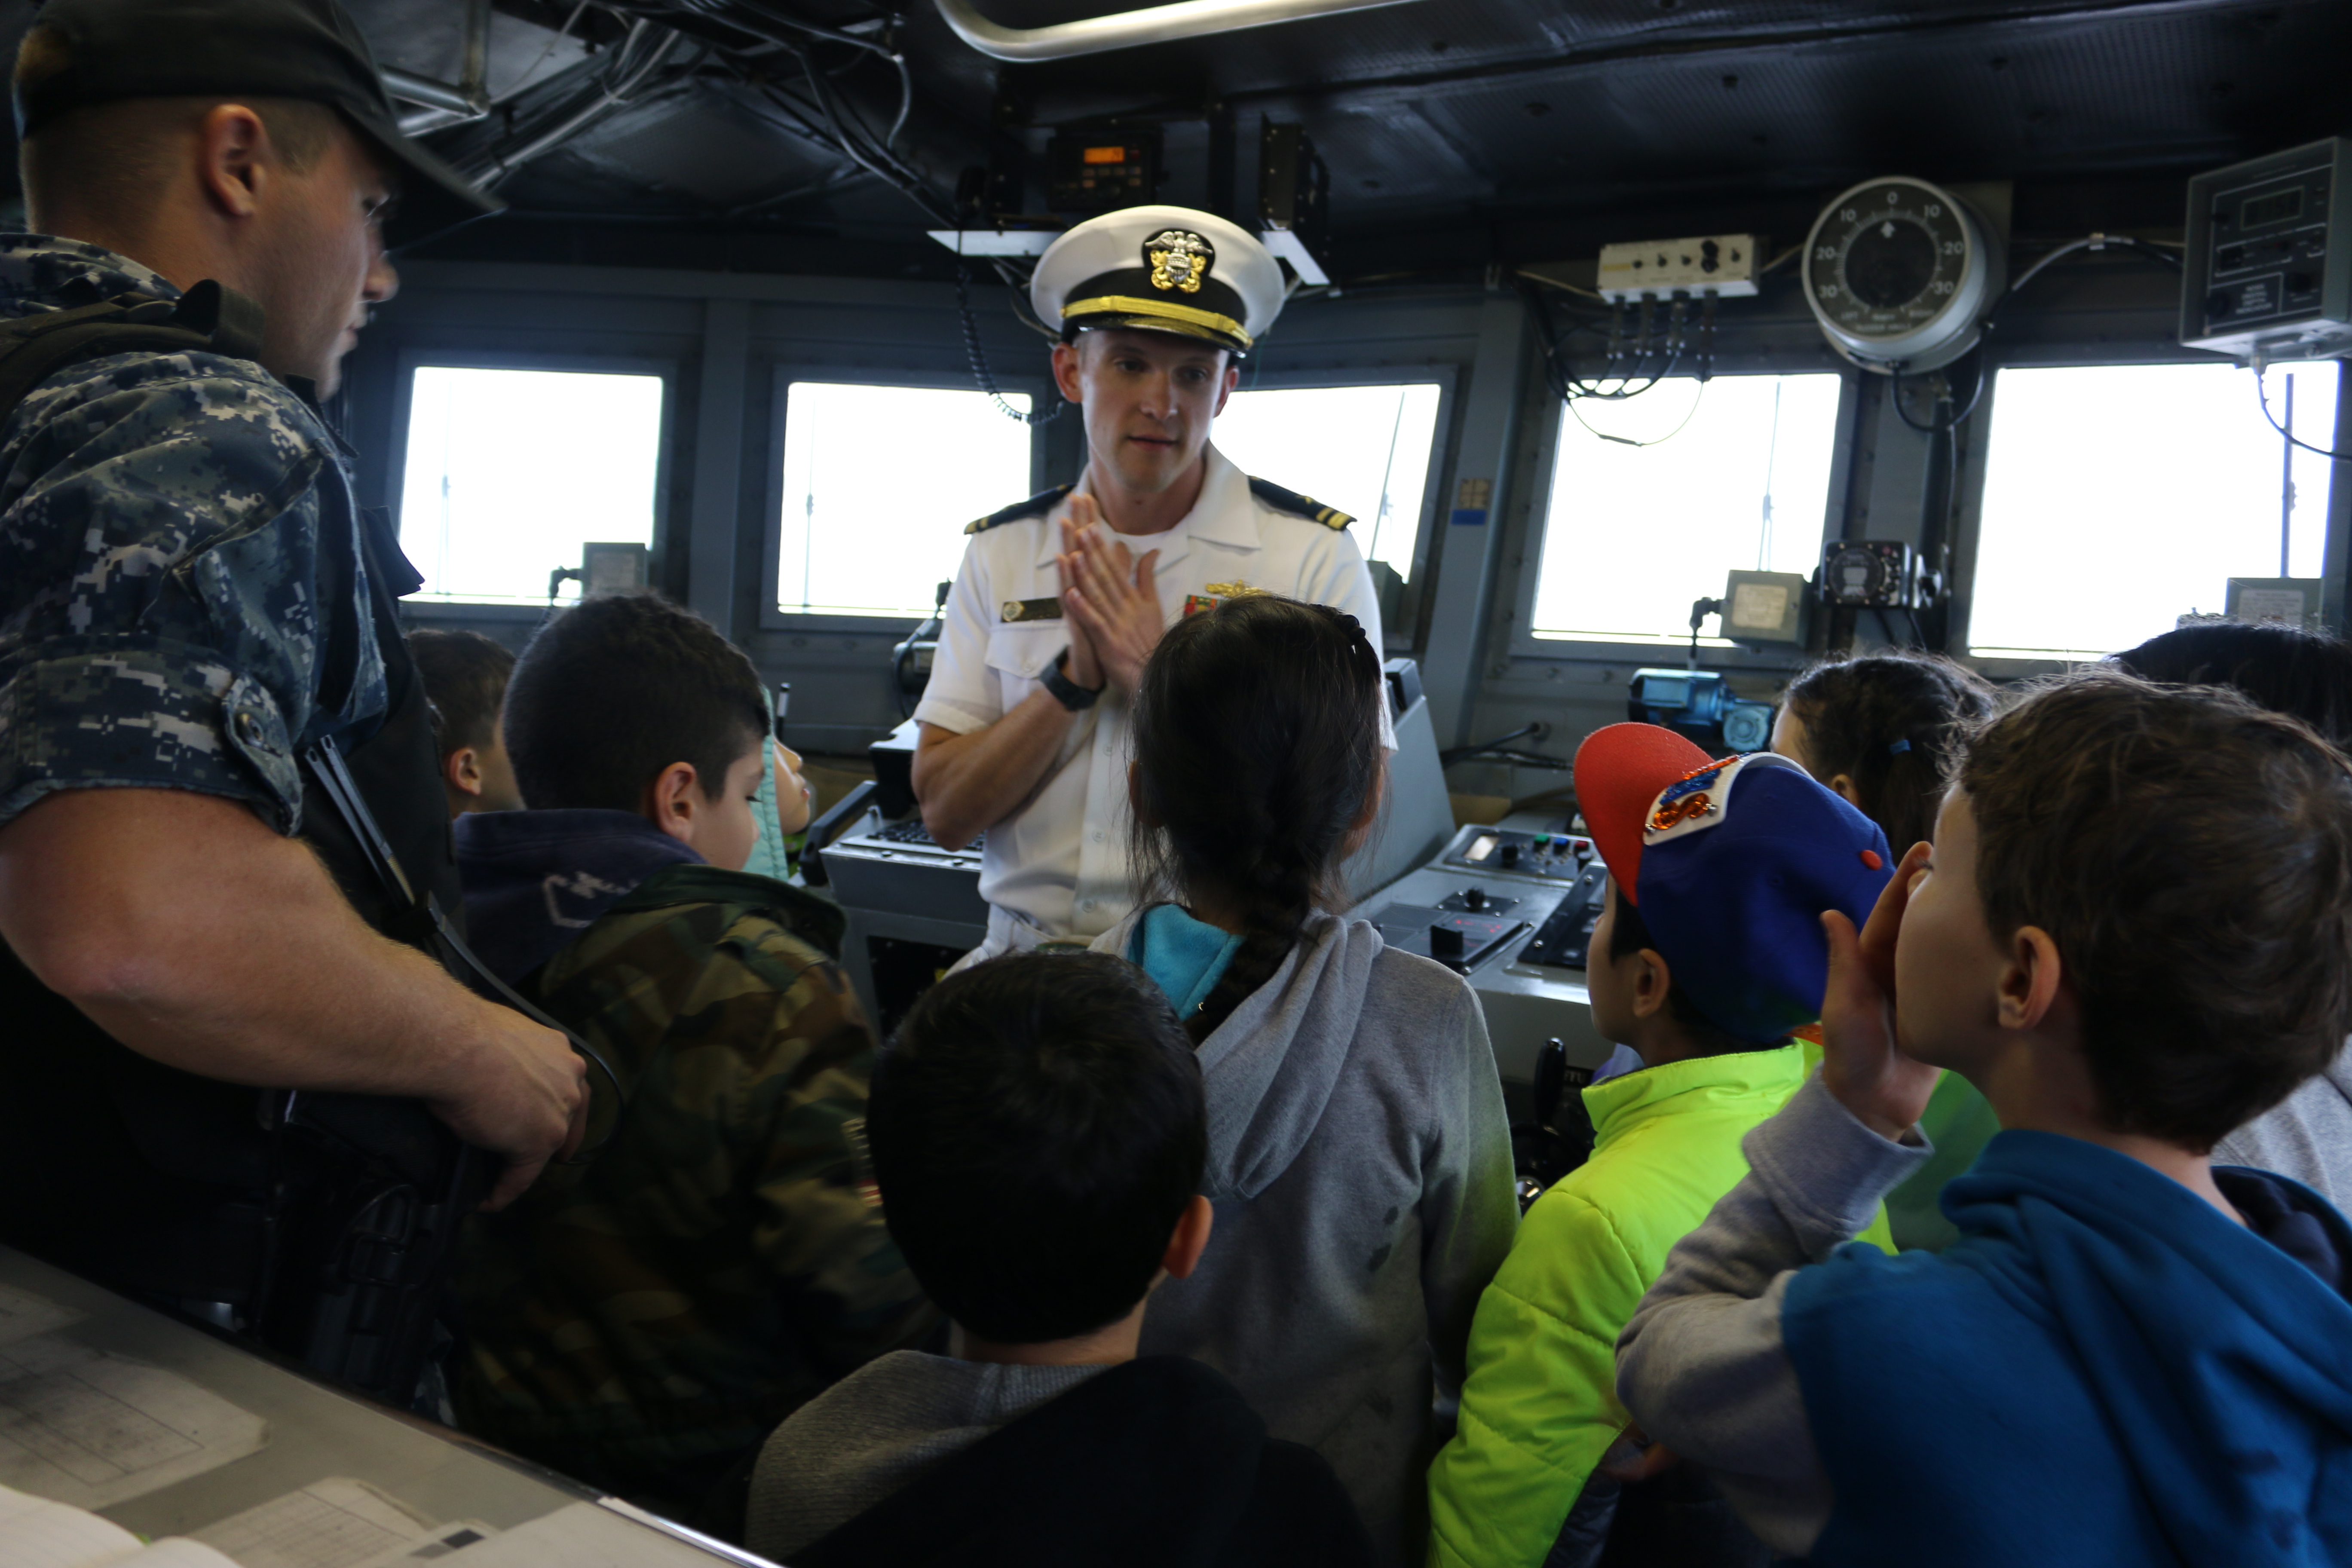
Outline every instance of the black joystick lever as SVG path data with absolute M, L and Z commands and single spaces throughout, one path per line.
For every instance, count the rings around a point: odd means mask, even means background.
M 1437 960 L 1460 959 L 1465 951 L 1464 932 L 1457 928 L 1441 923 L 1432 925 L 1428 931 L 1431 955 Z

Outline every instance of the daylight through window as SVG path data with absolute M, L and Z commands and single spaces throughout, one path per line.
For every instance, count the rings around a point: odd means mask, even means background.
M 1441 397 L 1437 384 L 1415 384 L 1236 391 L 1215 421 L 1213 439 L 1220 451 L 1244 472 L 1292 489 L 1357 518 L 1350 531 L 1366 559 L 1384 562 L 1402 578 L 1411 578 Z
M 1678 377 L 1622 404 L 1583 399 L 1562 413 L 1534 605 L 1533 630 L 1538 637 L 1685 642 L 1693 601 L 1719 596 L 1732 568 L 1808 574 L 1818 566 L 1832 471 L 1841 377 L 1833 373 L 1791 375 L 1719 375 L 1704 384 Z
M 2322 569 L 2331 464 L 2324 456 L 2295 451 L 2290 474 L 2284 441 L 2262 416 L 2250 373 L 2223 363 L 2001 370 L 1992 389 L 1982 518 L 1969 615 L 1970 651 L 2003 656 L 2089 658 L 2126 649 L 2174 626 L 2180 614 L 2223 610 L 2228 577 L 2318 576 Z M 2288 379 L 2294 380 L 2294 433 L 2322 447 L 2334 438 L 2338 370 L 2335 364 L 2274 365 L 2266 375 L 2273 414 L 2284 421 Z
M 782 611 L 901 617 L 927 616 L 935 605 L 937 584 L 952 579 L 967 542 L 962 530 L 971 520 L 1018 501 L 1031 493 L 1031 432 L 980 392 L 794 381 L 786 391 L 776 603 Z M 1027 395 L 1007 393 L 1007 402 L 1026 412 Z
M 420 365 L 414 375 L 399 525 L 402 549 L 425 578 L 421 596 L 454 602 L 545 603 L 555 569 L 580 567 L 584 542 L 652 543 L 664 386 L 658 375 Z M 576 597 L 577 583 L 564 584 L 563 597 Z

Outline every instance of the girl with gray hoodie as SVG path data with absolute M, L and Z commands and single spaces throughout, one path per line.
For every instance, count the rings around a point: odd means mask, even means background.
M 1464 979 L 1435 963 L 1386 947 L 1373 924 L 1339 919 L 1341 864 L 1371 829 L 1383 773 L 1381 662 L 1355 618 L 1328 607 L 1257 595 L 1227 599 L 1170 627 L 1146 667 L 1135 700 L 1130 789 L 1143 892 L 1137 912 L 1093 943 L 1140 964 L 1168 994 L 1195 1043 L 1206 1089 L 1211 1144 L 1203 1191 L 1215 1205 L 1215 1239 L 1193 1276 L 1162 1285 L 1144 1331 L 1143 1352 L 1192 1355 L 1237 1384 L 1276 1436 L 1318 1448 L 1347 1486 L 1384 1561 L 1419 1563 L 1426 1533 L 1424 1469 L 1444 1436 L 1439 1409 L 1452 1410 L 1478 1296 L 1508 1250 L 1517 1215 L 1505 1106 L 1479 1005 Z

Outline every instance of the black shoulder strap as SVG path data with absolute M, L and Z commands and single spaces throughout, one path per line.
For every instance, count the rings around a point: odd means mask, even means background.
M 1005 523 L 1044 515 L 1073 489 L 1074 485 L 1066 483 L 1048 489 L 969 523 L 963 531 L 968 535 L 975 535 Z
M 36 314 L 0 323 L 0 425 L 5 422 L 33 390 L 62 368 L 78 361 L 117 353 L 205 352 L 240 360 L 255 360 L 260 352 L 263 314 L 259 305 L 210 279 L 195 284 L 176 301 L 134 293 L 72 310 Z
M 1354 517 L 1267 480 L 1253 477 L 1247 481 L 1253 495 L 1274 509 L 1311 520 L 1335 531 L 1344 530 L 1355 521 Z
M 451 974 L 487 999 L 506 1005 L 542 1026 L 563 1033 L 572 1049 L 599 1072 L 610 1089 L 612 1110 L 596 1142 L 565 1163 L 582 1163 L 602 1153 L 617 1130 L 625 1101 L 625 1089 L 602 1055 L 581 1037 L 547 1015 L 484 964 L 458 934 L 436 898 L 415 889 L 332 740 L 320 740 L 304 752 L 303 758 L 396 907 L 409 911 L 429 948 Z

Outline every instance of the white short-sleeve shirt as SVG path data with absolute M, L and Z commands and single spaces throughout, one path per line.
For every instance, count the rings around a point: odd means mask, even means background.
M 1132 909 L 1127 771 L 1130 753 L 1126 700 L 1108 689 L 1097 704 L 1078 716 L 1033 800 L 987 832 L 979 890 L 995 910 L 1050 937 L 1088 940 L 1108 929 Z M 949 599 L 929 682 L 914 717 L 957 734 L 992 724 L 1025 699 L 1069 642 L 1058 608 L 1060 528 L 1070 504 L 1066 496 L 1041 514 L 995 525 L 972 537 Z M 1222 597 L 1235 584 L 1340 608 L 1361 622 L 1376 653 L 1383 648 L 1377 601 L 1361 553 L 1347 531 L 1276 506 L 1252 491 L 1249 479 L 1212 447 L 1206 450 L 1207 474 L 1196 505 L 1173 529 L 1145 541 L 1126 541 L 1138 555 L 1158 548 L 1155 579 L 1166 623 L 1181 619 L 1189 597 Z M 1090 494 L 1091 471 L 1072 492 Z

